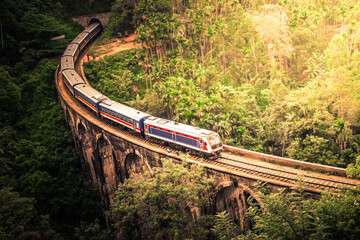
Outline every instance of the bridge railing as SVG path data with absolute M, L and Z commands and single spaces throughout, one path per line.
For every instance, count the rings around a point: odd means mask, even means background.
M 330 166 L 318 164 L 307 162 L 290 159 L 267 154 L 260 153 L 235 147 L 224 145 L 224 150 L 234 153 L 242 155 L 247 157 L 256 159 L 263 160 L 270 162 L 280 163 L 287 166 L 295 167 L 299 167 L 307 169 L 318 170 L 327 172 L 332 173 L 336 173 L 342 175 L 346 175 L 346 170 L 347 169 Z

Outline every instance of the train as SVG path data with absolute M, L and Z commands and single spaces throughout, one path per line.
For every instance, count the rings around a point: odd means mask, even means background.
M 145 138 L 151 138 L 164 143 L 176 147 L 180 147 L 181 149 L 205 156 L 219 156 L 223 148 L 223 143 L 218 133 L 208 130 L 166 119 L 153 116 L 130 107 L 126 105 L 112 100 L 95 89 L 90 86 L 75 70 L 75 63 L 80 53 L 90 41 L 99 35 L 102 31 L 102 26 L 100 22 L 94 22 L 88 26 L 68 45 L 61 58 L 61 65 L 60 69 L 66 86 L 74 97 L 101 118 L 107 119 L 112 122 L 122 126 L 140 135 Z

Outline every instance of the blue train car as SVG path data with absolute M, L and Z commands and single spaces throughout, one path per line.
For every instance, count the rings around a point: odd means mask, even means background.
M 110 99 L 96 90 L 91 87 L 90 85 L 84 84 L 78 84 L 73 87 L 74 91 L 74 96 L 86 105 L 86 106 L 100 115 L 99 109 L 99 105 L 102 101 L 106 101 L 104 100 L 110 101 Z
M 81 33 L 70 43 L 74 44 L 78 44 L 79 46 L 79 51 L 81 51 L 86 45 L 90 40 L 89 33 L 87 32 L 83 32 Z
M 94 23 L 92 24 L 85 28 L 86 29 L 82 32 L 89 33 L 89 35 L 90 39 L 91 39 L 97 35 L 97 34 L 101 32 L 102 28 L 101 24 L 99 23 Z
M 102 116 L 118 123 L 126 127 L 136 131 L 140 133 L 144 133 L 144 120 L 148 117 L 150 117 L 150 115 L 139 111 L 123 104 L 113 101 L 102 101 L 100 104 L 100 112 L 101 116 Z

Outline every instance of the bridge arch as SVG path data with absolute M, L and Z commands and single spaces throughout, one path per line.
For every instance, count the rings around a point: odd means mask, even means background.
M 87 128 L 80 119 L 78 119 L 76 124 L 76 128 L 77 132 L 80 137 L 80 138 L 86 135 L 87 130 L 88 130 Z
M 132 174 L 143 173 L 143 168 L 145 168 L 151 172 L 152 174 L 152 169 L 150 165 L 147 160 L 144 159 L 142 155 L 138 150 L 132 149 L 127 149 L 125 152 L 125 159 L 124 163 L 125 175 L 126 178 L 129 178 Z
M 96 139 L 97 147 L 100 149 L 106 146 L 111 145 L 110 142 L 110 140 L 102 133 L 96 135 Z
M 261 207 L 262 201 L 257 195 L 255 191 L 244 185 L 240 183 L 231 181 L 226 181 L 218 184 L 215 189 L 215 203 L 216 211 L 219 212 L 226 211 L 235 221 L 241 228 L 241 229 L 245 229 L 248 224 L 250 224 L 246 213 L 249 206 L 248 200 L 251 200 L 253 202 L 257 202 Z

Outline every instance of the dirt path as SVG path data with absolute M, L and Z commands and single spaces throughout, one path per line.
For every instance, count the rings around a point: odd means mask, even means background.
M 141 48 L 141 44 L 135 42 L 135 40 L 136 34 L 134 33 L 127 37 L 119 39 L 117 38 L 111 39 L 108 44 L 102 45 L 98 47 L 94 50 L 95 54 L 95 61 L 96 61 L 106 56 L 113 55 L 121 51 L 127 50 L 135 48 Z M 88 60 L 87 54 L 85 54 L 82 60 L 84 62 L 94 60 L 93 55 L 90 55 Z

